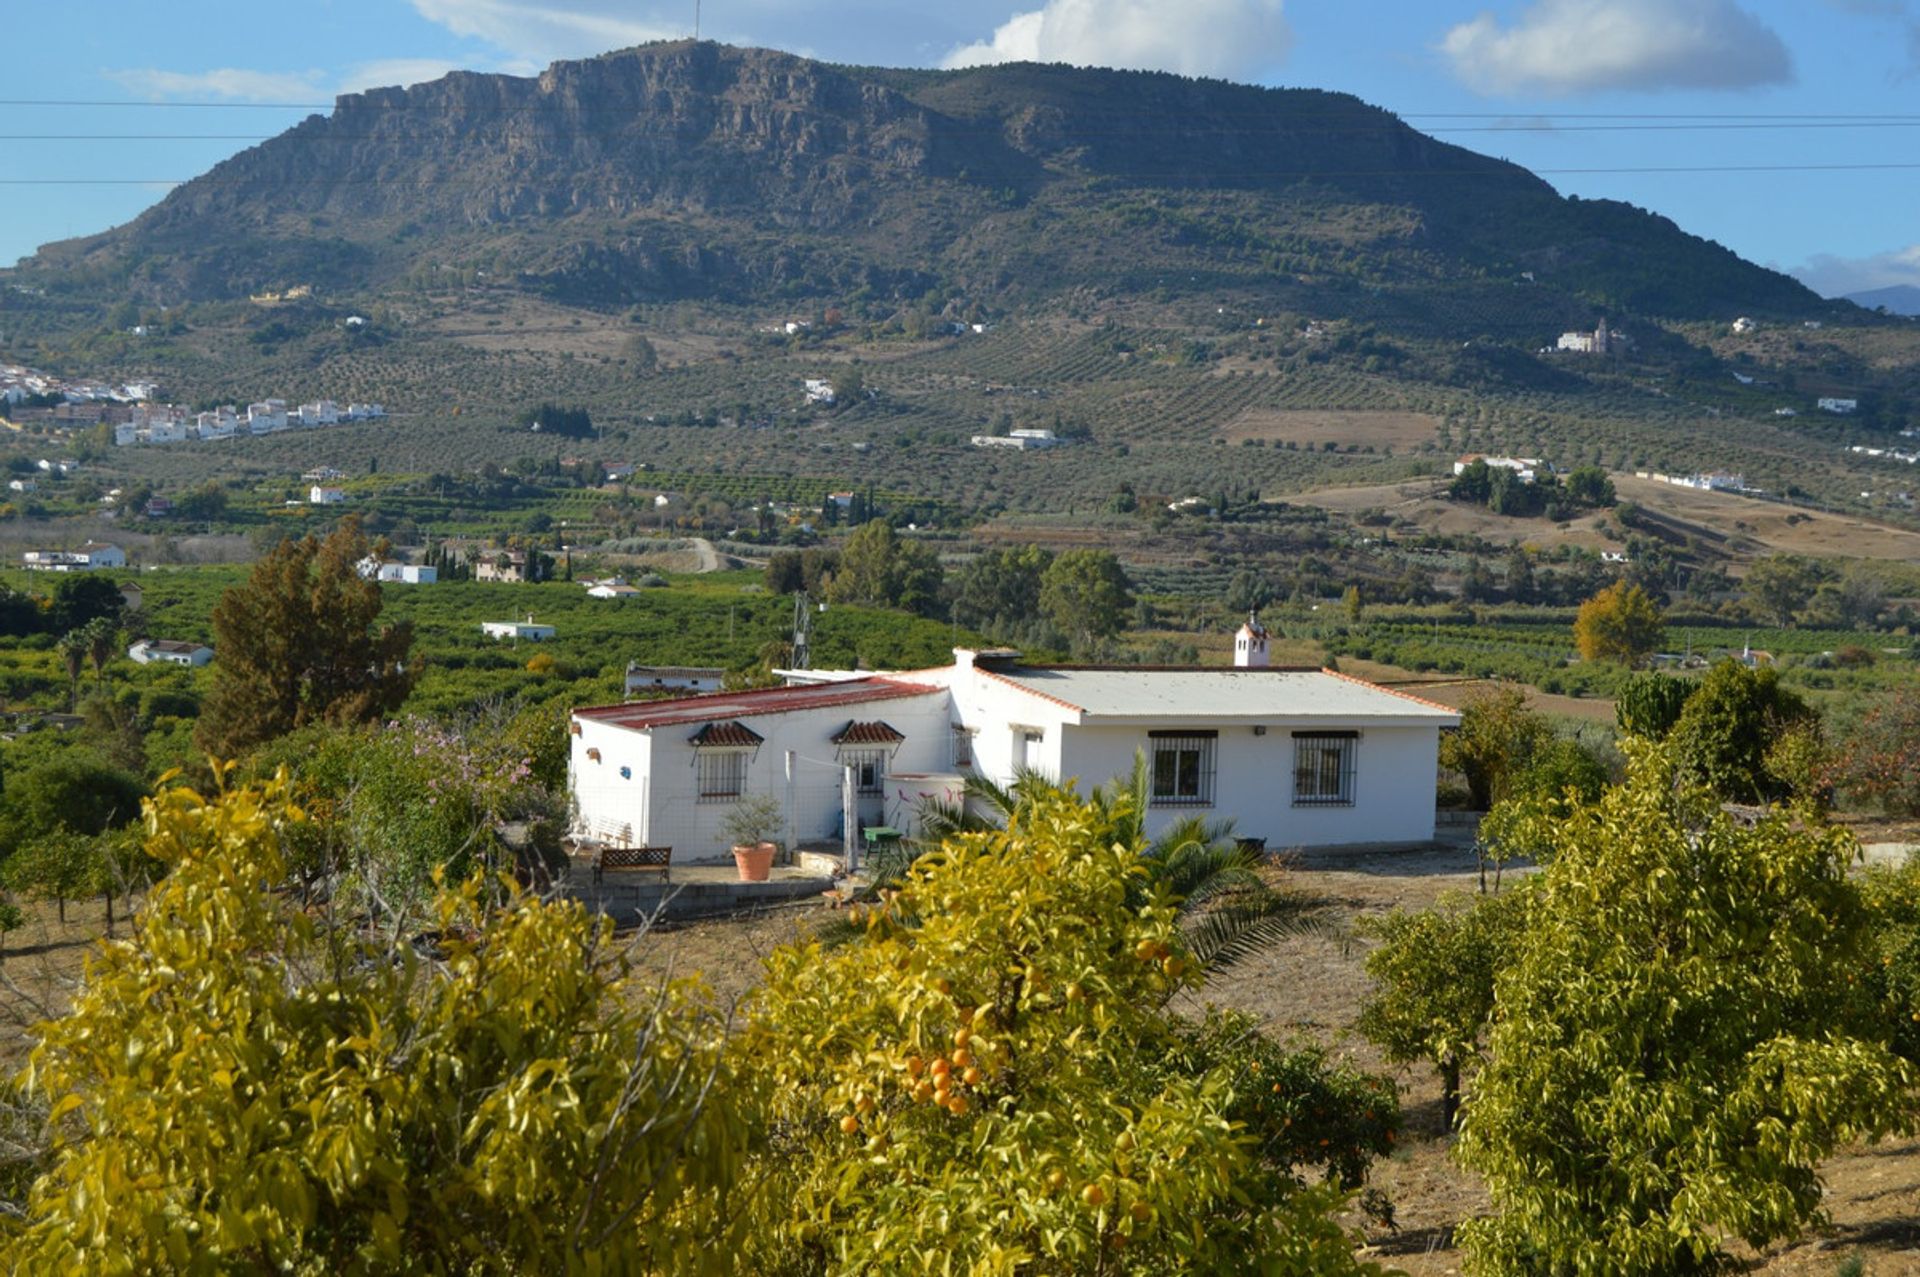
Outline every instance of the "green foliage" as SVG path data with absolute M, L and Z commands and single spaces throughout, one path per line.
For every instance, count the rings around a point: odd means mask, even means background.
M 524 410 L 516 421 L 520 426 L 544 435 L 550 434 L 564 438 L 581 439 L 595 438 L 597 434 L 590 412 L 583 406 L 563 406 L 549 402 L 544 402 L 535 407 Z
M 1055 627 L 1072 638 L 1078 651 L 1089 651 L 1124 628 L 1134 603 L 1127 576 L 1111 552 L 1095 549 L 1076 549 L 1062 552 L 1043 570 L 1039 603 L 1042 612 Z
M 874 518 L 849 536 L 841 549 L 838 565 L 827 583 L 826 594 L 831 601 L 871 607 L 888 607 L 931 616 L 941 605 L 942 572 L 936 554 L 921 542 L 901 538 L 887 521 Z
M 953 576 L 951 613 L 956 621 L 984 632 L 1011 638 L 1040 616 L 1042 583 L 1054 556 L 1034 545 L 987 549 Z
M 1639 585 L 1618 581 L 1597 593 L 1580 606 L 1574 625 L 1575 644 L 1583 660 L 1610 661 L 1632 666 L 1659 649 L 1665 638 L 1665 620 L 1657 604 Z
M 1749 568 L 1743 582 L 1745 593 L 1750 606 L 1758 615 L 1784 628 L 1792 626 L 1820 582 L 1822 573 L 1818 565 L 1800 556 L 1780 554 L 1758 560 Z
M 1229 1119 L 1252 1139 L 1257 1155 L 1272 1169 L 1291 1176 L 1303 1168 L 1319 1168 L 1324 1178 L 1350 1190 L 1365 1182 L 1370 1162 L 1390 1155 L 1402 1125 L 1397 1092 L 1390 1080 L 1360 1071 L 1317 1046 L 1287 1047 L 1264 1035 L 1251 1016 L 1209 1007 L 1203 1022 L 1188 1028 L 1173 1057 L 1178 1070 L 1194 1075 L 1220 1069 L 1243 1081 L 1228 1112 Z
M 1116 839 L 1110 813 L 1060 794 L 1042 794 L 1019 809 L 1007 831 L 956 836 L 915 864 L 895 893 L 864 915 L 861 939 L 829 950 L 814 944 L 775 952 L 743 1048 L 771 1102 L 779 1139 L 756 1197 L 766 1217 L 758 1243 L 783 1271 L 893 1272 L 936 1264 L 985 1275 L 1040 1270 L 1160 1273 L 1236 1270 L 1297 1275 L 1362 1271 L 1327 1212 L 1331 1199 L 1261 1165 L 1254 1142 L 1230 1120 L 1244 1079 L 1217 1064 L 1193 1074 L 1167 1068 L 1182 1035 L 1161 1004 L 1198 975 L 1182 958 L 1175 909 L 1163 891 L 1134 906 L 1138 847 Z
M 718 1273 L 730 1269 L 725 1194 L 736 1183 L 748 1145 L 749 1118 L 729 1100 L 724 1023 L 698 987 L 684 983 L 632 998 L 625 948 L 576 904 L 546 904 L 510 891 L 499 905 L 484 904 L 481 880 L 439 891 L 419 925 L 432 929 L 421 950 L 378 933 L 329 928 L 284 891 L 286 842 L 301 821 L 283 779 L 204 800 L 184 789 L 164 790 L 149 813 L 150 848 L 172 871 L 144 906 L 133 940 L 103 945 L 70 1012 L 48 1024 L 33 1054 L 30 1087 L 50 1105 L 54 1147 L 11 1241 L 15 1263 L 43 1272 L 272 1269 L 349 1273 L 393 1272 L 422 1262 L 455 1271 Z M 192 1042 L 192 1049 L 100 1051 L 100 1042 Z
M 1526 694 L 1515 687 L 1473 694 L 1462 707 L 1460 727 L 1441 736 L 1438 761 L 1444 767 L 1460 772 L 1466 781 L 1473 809 L 1484 811 L 1507 796 L 1515 779 L 1526 769 L 1535 752 L 1552 734 L 1544 717 L 1528 708 Z
M 7 889 L 34 899 L 56 901 L 64 923 L 66 902 L 111 889 L 107 863 L 100 840 L 58 826 L 16 847 L 1 869 Z
M 1793 1234 L 1819 1214 L 1819 1161 L 1839 1143 L 1896 1128 L 1909 1110 L 1911 1072 L 1885 1045 L 1879 1010 L 1856 979 L 1871 950 L 1870 918 L 1846 873 L 1854 842 L 1845 831 L 1797 827 L 1781 816 L 1744 829 L 1716 811 L 1706 793 L 1676 784 L 1675 768 L 1656 746 L 1633 742 L 1629 780 L 1552 829 L 1552 856 L 1534 888 L 1525 929 L 1495 981 L 1496 1010 L 1484 1067 L 1463 1123 L 1460 1160 L 1486 1180 L 1497 1213 L 1463 1227 L 1463 1240 L 1478 1272 L 1697 1272 L 1711 1267 L 1729 1234 L 1758 1246 Z
M 419 675 L 418 664 L 407 661 L 414 631 L 408 621 L 374 629 L 383 604 L 379 584 L 362 578 L 356 567 L 373 549 L 351 517 L 323 541 L 315 536 L 282 543 L 255 565 L 246 583 L 225 591 L 213 612 L 214 645 L 220 656 L 196 736 L 207 753 L 233 757 L 310 722 L 351 723 L 377 720 L 402 705 Z
M 48 629 L 55 633 L 66 633 L 83 629 L 91 622 L 101 619 L 113 620 L 119 617 L 124 604 L 117 582 L 99 573 L 84 572 L 63 575 L 51 591 L 47 614 Z
M 1677 722 L 1688 699 L 1697 687 L 1693 682 L 1657 672 L 1643 672 L 1628 679 L 1617 691 L 1615 701 L 1616 724 L 1623 733 L 1663 740 Z
M 1732 659 L 1719 662 L 1704 676 L 1683 709 L 1668 738 L 1682 775 L 1733 802 L 1763 802 L 1786 795 L 1788 787 L 1766 769 L 1767 749 L 1782 731 L 1810 717 L 1813 712 L 1799 696 L 1782 686 L 1773 668 L 1751 669 Z
M 1477 898 L 1445 897 L 1435 908 L 1413 913 L 1400 910 L 1363 921 L 1360 932 L 1380 942 L 1366 957 L 1365 967 L 1374 987 L 1361 1008 L 1358 1029 L 1397 1063 L 1428 1061 L 1440 1072 L 1443 1088 L 1443 1117 L 1450 1128 L 1458 1111 L 1463 1070 L 1479 1058 L 1484 1035 L 1493 1013 L 1495 981 L 1525 924 L 1529 893 L 1524 887 Z
M 15 847 L 61 830 L 91 837 L 136 819 L 147 789 L 138 778 L 83 750 L 64 752 L 6 777 L 5 795 L 0 797 L 0 846 Z

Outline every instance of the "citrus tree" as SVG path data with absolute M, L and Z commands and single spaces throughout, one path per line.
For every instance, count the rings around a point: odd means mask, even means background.
M 1493 1010 L 1495 978 L 1524 924 L 1527 893 L 1525 887 L 1468 901 L 1456 896 L 1444 898 L 1436 907 L 1418 912 L 1395 911 L 1376 919 L 1362 919 L 1361 932 L 1380 941 L 1364 961 L 1374 987 L 1362 1006 L 1357 1027 L 1396 1063 L 1427 1061 L 1439 1071 L 1443 1090 L 1443 1119 L 1450 1129 L 1459 1111 L 1463 1070 L 1478 1058 Z
M 1484 1066 L 1464 1116 L 1458 1156 L 1486 1180 L 1496 1213 L 1462 1228 L 1476 1270 L 1487 1274 L 1692 1272 L 1710 1267 L 1727 1237 L 1759 1245 L 1793 1235 L 1819 1214 L 1818 1162 L 1842 1141 L 1879 1135 L 1909 1122 L 1911 1072 L 1887 1046 L 1883 1011 L 1856 976 L 1871 956 L 1871 920 L 1846 872 L 1855 845 L 1849 833 L 1776 816 L 1744 829 L 1719 812 L 1708 794 L 1678 782 L 1673 762 L 1657 746 L 1631 741 L 1629 781 L 1569 813 L 1551 833 L 1552 855 L 1531 893 L 1526 926 L 1495 980 L 1495 1009 Z
M 1143 872 L 1136 845 L 1113 837 L 1111 812 L 1053 791 L 1018 805 L 1005 830 L 957 835 L 920 859 L 878 905 L 864 911 L 865 934 L 851 945 L 790 947 L 774 954 L 743 1048 L 772 1103 L 774 1172 L 755 1198 L 766 1210 L 757 1238 L 772 1271 L 864 1273 L 1192 1272 L 1335 1273 L 1361 1271 L 1328 1211 L 1336 1199 L 1266 1168 L 1230 1117 L 1244 1077 L 1222 1064 L 1186 1071 L 1172 1065 L 1183 1037 L 1161 1004 L 1200 975 L 1183 950 L 1175 907 L 1163 888 L 1136 904 L 1130 894 Z
M 17 1267 L 38 1272 L 226 1271 L 713 1272 L 728 1268 L 727 1196 L 741 1169 L 753 1127 L 731 1100 L 724 1024 L 697 986 L 672 982 L 643 997 L 630 996 L 625 950 L 610 943 L 610 926 L 571 904 L 547 904 L 510 892 L 492 905 L 478 878 L 439 891 L 410 941 L 331 924 L 286 893 L 285 843 L 305 821 L 282 776 L 206 798 L 181 787 L 164 789 L 147 807 L 148 851 L 171 868 L 139 912 L 131 939 L 102 945 L 69 1014 L 43 1027 L 25 1082 L 49 1109 L 54 1143 L 9 1243 Z

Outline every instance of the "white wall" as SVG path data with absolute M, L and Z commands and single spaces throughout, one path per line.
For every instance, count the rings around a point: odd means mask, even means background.
M 640 732 L 616 727 L 581 718 L 582 734 L 572 738 L 571 770 L 580 826 L 595 832 L 631 823 L 635 842 L 673 846 L 676 863 L 731 863 L 731 843 L 723 825 L 736 804 L 699 800 L 695 749 L 688 741 L 700 724 L 680 723 Z M 908 738 L 891 754 L 890 771 L 939 772 L 948 770 L 950 731 L 945 695 L 932 695 L 750 717 L 740 720 L 766 739 L 748 757 L 745 794 L 771 794 L 786 804 L 790 793 L 792 841 L 813 842 L 837 839 L 841 821 L 841 765 L 830 737 L 850 720 L 887 722 Z M 790 749 L 797 755 L 794 781 L 789 788 L 785 756 Z M 602 751 L 597 763 L 585 757 L 590 746 Z M 632 768 L 631 780 L 618 776 L 622 764 Z M 775 838 L 790 841 L 783 829 Z
M 1186 806 L 1153 808 L 1148 823 L 1150 836 L 1182 817 L 1234 818 L 1238 835 L 1265 838 L 1270 849 L 1362 843 L 1424 842 L 1433 839 L 1438 730 L 1434 727 L 1375 727 L 1362 729 L 1355 756 L 1355 803 L 1349 807 L 1293 806 L 1294 730 L 1327 730 L 1339 726 L 1325 722 L 1289 724 L 1275 721 L 1258 737 L 1249 725 L 1221 726 L 1216 742 L 1214 804 L 1208 808 Z M 1087 726 L 1066 728 L 1061 766 L 1065 777 L 1078 779 L 1083 793 L 1115 776 L 1129 776 L 1136 752 L 1150 749 L 1146 728 Z M 1215 724 L 1195 722 L 1195 728 L 1210 728 Z

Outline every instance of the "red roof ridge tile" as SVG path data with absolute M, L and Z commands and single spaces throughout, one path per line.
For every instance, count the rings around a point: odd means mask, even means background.
M 1423 705 L 1457 715 L 1460 711 L 1455 707 L 1425 698 L 1405 691 L 1368 680 L 1330 668 L 1322 668 L 1320 672 L 1345 681 L 1370 688 Z

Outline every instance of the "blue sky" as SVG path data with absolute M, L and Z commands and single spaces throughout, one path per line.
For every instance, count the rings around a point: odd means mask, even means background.
M 1400 113 L 1418 128 L 1537 170 L 1564 192 L 1629 200 L 1832 293 L 1920 279 L 1920 0 L 1519 0 L 1480 4 L 1430 0 L 806 0 L 700 0 L 703 36 L 849 62 L 934 66 L 1020 58 L 1167 69 L 1258 83 L 1344 90 Z M 550 61 L 692 32 L 696 0 L 308 0 L 289 4 L 95 1 L 16 5 L 8 20 L 9 57 L 0 119 L 0 262 L 10 262 L 48 240 L 95 232 L 130 218 L 167 188 L 309 112 L 261 103 L 328 103 L 337 91 L 433 78 L 454 67 L 529 75 Z

